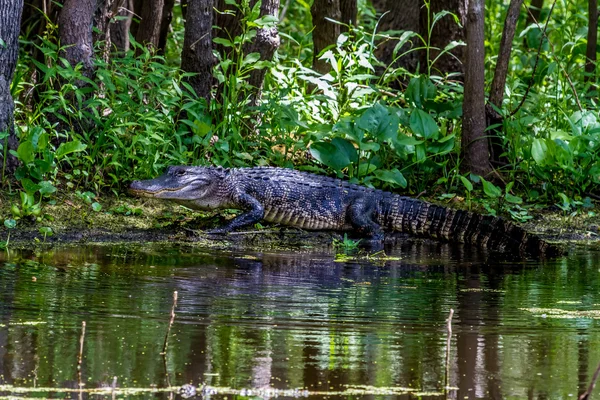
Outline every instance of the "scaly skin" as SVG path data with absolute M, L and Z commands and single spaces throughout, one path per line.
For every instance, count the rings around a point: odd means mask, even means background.
M 171 200 L 193 209 L 206 210 L 229 208 L 241 209 L 246 211 L 225 226 L 214 231 L 222 233 L 263 220 L 310 230 L 355 231 L 374 240 L 382 240 L 384 231 L 409 233 L 418 236 L 477 245 L 499 251 L 527 252 L 531 254 L 555 254 L 560 250 L 533 235 L 529 235 L 521 228 L 500 218 L 447 208 L 423 201 L 349 183 L 341 180 L 288 169 L 268 167 L 229 169 L 218 167 L 180 167 L 169 167 L 165 174 L 153 180 L 132 182 L 129 191 L 136 195 Z

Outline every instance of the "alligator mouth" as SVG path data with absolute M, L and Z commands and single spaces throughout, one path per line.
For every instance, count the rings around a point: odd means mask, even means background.
M 138 188 L 130 187 L 128 190 L 130 194 L 147 197 L 156 197 L 161 194 L 166 193 L 172 193 L 180 191 L 189 185 L 175 188 L 164 188 L 153 191 L 153 190 L 142 188 Z

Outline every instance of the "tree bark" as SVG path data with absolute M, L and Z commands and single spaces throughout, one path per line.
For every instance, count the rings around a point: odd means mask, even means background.
M 428 29 L 435 13 L 446 10 L 456 14 L 464 27 L 466 19 L 467 7 L 467 0 L 430 0 L 430 15 L 422 0 L 373 0 L 373 5 L 378 12 L 382 14 L 387 12 L 379 24 L 379 31 L 396 30 L 416 32 L 427 40 L 429 35 Z M 440 50 L 431 49 L 428 61 L 427 54 L 424 50 L 410 52 L 398 60 L 394 60 L 393 51 L 397 43 L 396 41 L 388 41 L 379 46 L 376 52 L 379 59 L 386 65 L 392 64 L 396 67 L 403 68 L 410 72 L 415 73 L 427 71 L 429 61 L 435 59 L 440 52 L 452 41 L 464 41 L 464 29 L 455 23 L 454 19 L 448 15 L 438 20 L 432 31 L 432 35 L 429 39 L 431 46 Z M 455 57 L 449 54 L 445 54 L 436 61 L 432 71 L 443 75 L 453 72 L 463 73 L 463 67 L 461 61 L 464 57 L 464 47 L 455 47 L 451 52 Z M 413 39 L 412 43 L 408 42 L 398 51 L 397 56 L 405 53 L 414 47 L 420 47 L 424 45 L 417 39 Z M 420 65 L 420 71 L 416 70 Z
M 74 67 L 79 63 L 83 63 L 83 74 L 87 77 L 92 77 L 93 73 L 93 49 L 92 26 L 96 4 L 96 0 L 66 0 L 59 16 L 59 34 L 61 45 L 64 48 L 63 53 L 64 58 Z
M 373 5 L 378 13 L 385 14 L 381 20 L 379 26 L 379 31 L 398 30 L 402 30 L 422 33 L 422 28 L 420 14 L 420 7 L 422 4 L 422 0 L 417 1 L 413 0 L 373 0 Z M 397 43 L 396 41 L 388 41 L 377 47 L 376 53 L 377 57 L 381 61 L 386 65 L 393 65 L 416 73 L 419 65 L 419 53 L 414 51 L 407 54 L 398 60 L 394 60 L 393 51 Z M 409 51 L 412 47 L 411 43 L 407 43 L 398 51 L 397 56 Z
M 357 0 L 340 0 L 341 22 L 346 25 L 355 26 L 357 25 L 357 17 L 358 11 Z M 341 31 L 344 32 L 348 30 L 346 26 L 341 26 Z
M 210 92 L 212 80 L 212 68 L 214 64 L 214 57 L 212 53 L 212 36 L 213 4 L 213 0 L 188 0 L 185 27 L 184 42 L 182 54 L 182 69 L 188 72 L 196 73 L 195 76 L 190 77 L 189 82 L 199 97 L 206 99 L 208 105 L 210 101 Z
M 501 39 L 499 52 L 497 60 L 495 72 L 490 91 L 489 103 L 499 109 L 502 108 L 503 99 L 510 58 L 512 50 L 512 44 L 523 0 L 511 0 L 505 21 L 503 32 Z M 505 157 L 501 157 L 504 151 L 504 147 L 498 135 L 500 128 L 495 128 L 489 132 L 490 136 L 490 158 L 495 163 L 505 163 L 508 161 Z M 487 127 L 503 123 L 503 117 L 491 106 L 486 106 Z
M 14 132 L 14 103 L 11 95 L 10 88 L 18 56 L 18 41 L 23 5 L 23 0 L 0 0 L 0 37 L 3 42 L 0 46 L 0 133 L 8 133 L 8 137 L 2 141 L 3 150 L 17 149 L 18 142 Z M 0 173 L 2 177 L 5 170 L 2 166 L 6 165 L 8 171 L 13 171 L 17 164 L 17 160 L 11 156 L 4 160 L 4 150 L 0 154 L 0 160 L 2 163 L 0 166 Z
M 158 48 L 162 19 L 162 14 L 165 2 L 165 0 L 147 0 L 142 3 L 140 12 L 135 11 L 141 18 L 135 37 L 136 41 L 139 43 L 155 49 Z
M 245 54 L 256 52 L 260 53 L 260 60 L 266 61 L 271 60 L 276 50 L 280 44 L 280 38 L 278 32 L 277 25 L 270 28 L 261 28 L 257 30 L 257 35 L 245 50 Z M 262 88 L 265 75 L 267 70 L 264 68 L 262 69 L 255 69 L 250 73 L 249 83 L 256 90 L 252 93 L 250 105 L 254 106 L 257 105 L 260 98 Z M 260 14 L 261 18 L 268 15 L 277 16 L 278 14 L 280 0 L 262 0 Z
M 113 10 L 115 16 L 113 18 L 109 28 L 110 30 L 111 39 L 113 46 L 121 53 L 126 53 L 129 49 L 129 33 L 132 22 L 133 12 L 133 0 L 117 0 L 116 6 Z
M 112 16 L 113 6 L 115 0 L 97 0 L 96 8 L 93 21 L 93 25 L 96 29 L 92 33 L 93 43 L 100 41 L 107 41 L 107 44 L 110 48 L 110 40 L 109 23 Z
M 465 172 L 471 172 L 485 177 L 491 172 L 488 149 L 488 141 L 485 135 L 486 124 L 485 119 L 485 83 L 484 79 L 485 71 L 484 25 L 485 5 L 485 0 L 470 0 L 469 4 L 466 29 L 467 33 L 467 47 L 465 65 L 465 76 L 463 110 L 463 126 L 462 139 L 463 167 Z
M 590 80 L 595 81 L 596 56 L 598 36 L 598 0 L 589 0 L 588 6 L 589 14 L 589 19 L 587 43 L 585 73 L 586 71 L 585 79 L 586 81 Z
M 162 18 L 160 28 L 158 46 L 158 54 L 164 54 L 166 49 L 167 39 L 169 31 L 173 16 L 173 9 L 175 0 L 164 0 L 164 4 L 162 12 Z
M 467 0 L 431 0 L 430 5 L 430 20 L 433 21 L 434 14 L 443 11 L 449 11 L 457 15 L 462 26 L 458 25 L 451 16 L 445 16 L 438 21 L 433 28 L 430 42 L 431 46 L 440 50 L 431 49 L 430 54 L 430 60 L 426 59 L 423 52 L 422 64 L 426 66 L 428 61 L 433 61 L 442 50 L 449 44 L 454 41 L 465 41 L 465 30 L 461 27 L 466 24 L 467 6 Z M 463 73 L 464 69 L 461 60 L 463 60 L 465 51 L 463 46 L 458 46 L 451 50 L 452 55 L 447 53 L 440 57 L 433 66 L 432 72 L 435 71 L 442 76 L 449 73 Z M 423 6 L 421 9 L 421 18 L 423 30 L 427 29 L 427 9 Z M 422 33 L 427 37 L 427 31 Z
M 340 25 L 325 19 L 328 18 L 336 21 L 340 21 L 342 16 L 340 9 L 340 0 L 315 0 L 311 8 L 312 21 L 314 29 L 312 33 L 314 49 L 313 54 L 313 69 L 323 74 L 328 72 L 331 67 L 326 60 L 319 60 L 320 53 L 329 45 L 336 43 L 337 39 L 340 34 Z
M 539 21 L 541 15 L 541 11 L 543 8 L 544 0 L 532 0 L 529 7 L 529 11 L 527 17 L 526 24 L 529 25 L 535 22 L 535 21 Z

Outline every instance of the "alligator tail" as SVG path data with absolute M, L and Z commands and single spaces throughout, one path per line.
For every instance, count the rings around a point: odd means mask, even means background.
M 476 245 L 500 252 L 514 252 L 550 256 L 562 253 L 561 249 L 544 241 L 535 235 L 528 233 L 518 226 L 499 217 L 485 216 L 472 212 L 443 207 L 416 199 L 398 196 L 388 203 L 389 209 L 384 211 L 385 218 L 382 222 L 388 229 L 412 234 L 418 236 Z

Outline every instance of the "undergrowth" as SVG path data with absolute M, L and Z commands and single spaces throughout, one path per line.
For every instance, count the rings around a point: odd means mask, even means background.
M 284 42 L 272 62 L 259 61 L 255 54 L 243 54 L 243 47 L 257 28 L 276 21 L 258 18 L 256 10 L 244 9 L 244 28 L 239 37 L 219 44 L 232 48 L 235 58 L 221 59 L 215 68 L 215 101 L 208 105 L 199 100 L 185 80 L 188 75 L 178 68 L 177 54 L 168 50 L 166 59 L 133 42 L 133 49 L 123 56 L 96 60 L 94 80 L 85 77 L 79 67 L 72 68 L 60 55 L 55 26 L 48 30 L 37 47 L 43 54 L 43 63 L 22 51 L 11 91 L 16 101 L 15 123 L 21 146 L 12 153 L 22 162 L 14 177 L 18 181 L 14 217 L 32 215 L 59 190 L 79 191 L 92 199 L 106 192 L 122 193 L 131 180 L 159 175 L 168 164 L 213 164 L 232 166 L 276 165 L 338 176 L 358 183 L 411 194 L 426 193 L 441 200 L 461 197 L 469 208 L 476 197 L 492 213 L 505 213 L 520 221 L 529 219 L 527 202 L 554 204 L 567 214 L 591 206 L 590 197 L 598 196 L 596 186 L 600 181 L 600 123 L 593 96 L 584 95 L 594 88 L 584 85 L 585 37 L 582 31 L 585 18 L 560 4 L 550 20 L 547 41 L 537 26 L 523 26 L 515 43 L 505 98 L 503 136 L 508 164 L 499 169 L 504 185 L 460 172 L 460 137 L 462 110 L 462 85 L 451 77 L 435 76 L 435 58 L 430 58 L 421 75 L 383 64 L 376 58 L 376 48 L 383 40 L 398 40 L 394 56 L 408 39 L 429 50 L 433 49 L 426 38 L 408 32 L 378 33 L 376 17 L 371 7 L 361 1 L 361 25 L 351 28 L 319 56 L 332 67 L 324 76 L 309 68 L 312 52 L 306 31 L 309 5 L 299 0 L 280 26 Z M 488 42 L 487 70 L 492 72 L 506 7 L 497 3 L 488 9 Z M 251 104 L 247 77 L 254 69 L 268 69 L 261 100 L 257 105 Z M 538 41 L 545 39 L 536 75 L 531 77 Z M 171 46 L 182 37 L 181 17 L 177 16 Z M 533 78 L 532 87 L 523 107 L 511 116 Z M 442 12 L 430 20 L 430 30 L 442 18 L 454 17 Z M 2 171 L 3 188 L 12 179 Z M 97 54 L 102 54 L 104 43 L 97 43 Z M 442 51 L 451 53 L 456 43 Z

